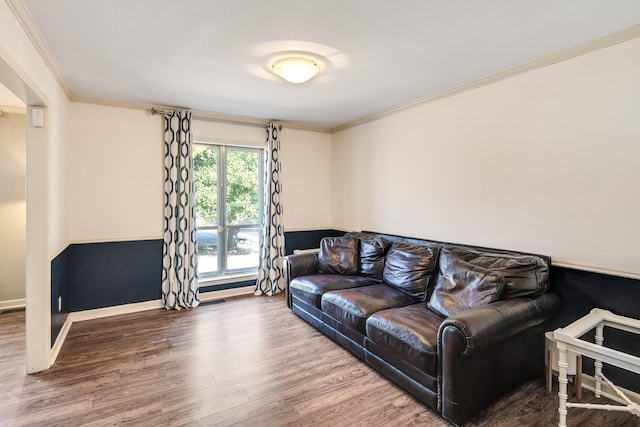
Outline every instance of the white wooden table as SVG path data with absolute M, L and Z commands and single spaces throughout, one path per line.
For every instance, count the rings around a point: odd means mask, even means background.
M 558 408 L 559 418 L 558 427 L 566 427 L 567 408 L 581 408 L 628 412 L 640 417 L 640 405 L 633 402 L 617 387 L 603 375 L 602 369 L 603 363 L 616 366 L 640 375 L 640 357 L 624 353 L 604 346 L 604 326 L 615 328 L 640 335 L 640 320 L 623 317 L 601 309 L 593 309 L 590 313 L 574 322 L 566 327 L 555 330 L 554 335 L 559 352 L 559 394 L 559 403 Z M 615 391 L 626 404 L 622 406 L 597 404 L 567 402 L 567 369 L 568 365 L 567 358 L 568 351 L 594 359 L 595 373 L 595 396 L 599 398 L 601 394 L 601 386 L 603 379 Z M 595 344 L 585 341 L 581 337 L 595 328 Z

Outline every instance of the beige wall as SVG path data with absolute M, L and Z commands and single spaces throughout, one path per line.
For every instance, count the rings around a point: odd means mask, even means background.
M 69 234 L 71 243 L 158 238 L 162 237 L 162 166 L 163 146 L 162 117 L 152 116 L 145 111 L 78 103 L 71 103 L 68 120 L 69 130 L 68 176 L 69 186 Z
M 5 113 L 0 118 L 0 219 L 0 234 L 2 241 L 0 248 L 0 299 L 0 305 L 4 302 L 16 300 L 21 300 L 25 298 L 25 254 L 26 232 L 26 121 L 25 114 Z
M 71 242 L 86 242 L 162 238 L 163 198 L 163 122 L 161 116 L 152 116 L 146 111 L 78 103 L 71 103 L 69 111 L 69 146 L 67 172 L 69 187 L 69 234 Z M 283 172 L 283 193 L 285 230 L 323 228 L 330 227 L 330 182 L 331 138 L 329 134 L 288 129 L 281 133 Z M 265 132 L 262 127 L 238 125 L 195 119 L 192 128 L 194 140 L 229 143 L 243 145 L 264 146 Z
M 640 38 L 448 98 L 411 108 L 382 119 L 337 133 L 333 139 L 333 226 L 345 229 L 369 229 L 434 239 L 541 252 L 560 260 L 640 274 L 640 198 L 637 193 L 640 182 Z
M 331 190 L 332 186 L 331 161 L 331 134 L 311 132 L 285 128 L 281 134 L 282 158 L 283 212 L 285 231 L 332 228 L 331 210 L 332 198 Z

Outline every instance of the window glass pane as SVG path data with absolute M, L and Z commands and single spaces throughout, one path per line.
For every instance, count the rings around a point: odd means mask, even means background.
M 215 273 L 218 271 L 218 231 L 215 229 L 197 229 L 197 239 L 198 261 L 197 271 L 199 275 L 205 275 Z
M 203 144 L 193 144 L 193 156 L 194 186 L 196 201 L 196 221 L 197 227 L 204 226 L 213 226 L 218 225 L 218 206 L 217 202 L 218 194 L 218 155 L 219 151 L 217 147 Z
M 260 206 L 262 181 L 261 176 L 261 166 L 262 150 L 239 147 L 223 146 L 204 143 L 193 143 L 194 188 L 195 193 L 198 252 L 198 273 L 201 278 L 208 276 L 222 276 L 228 273 L 255 272 L 259 261 Z
M 257 268 L 259 259 L 259 228 L 232 228 L 228 230 L 228 236 L 227 240 L 228 248 L 227 266 L 229 270 L 244 270 Z
M 227 225 L 254 224 L 259 224 L 259 152 L 237 149 L 229 149 L 227 152 L 226 167 L 227 193 L 226 202 L 227 206 L 226 213 Z

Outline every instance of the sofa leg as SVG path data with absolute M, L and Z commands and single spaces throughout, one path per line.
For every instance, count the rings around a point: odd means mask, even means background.
M 552 378 L 553 374 L 552 361 L 552 353 L 551 351 L 547 351 L 547 355 L 546 374 L 546 390 L 549 392 L 553 391 L 552 390 Z

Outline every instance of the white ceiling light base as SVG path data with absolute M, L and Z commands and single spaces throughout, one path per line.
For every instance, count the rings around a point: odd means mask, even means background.
M 274 73 L 286 81 L 295 84 L 306 82 L 315 76 L 320 72 L 320 68 L 316 62 L 311 59 L 303 57 L 285 57 L 277 61 L 271 66 Z

